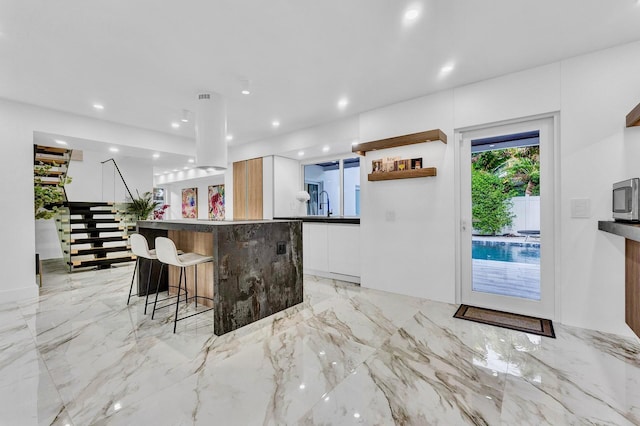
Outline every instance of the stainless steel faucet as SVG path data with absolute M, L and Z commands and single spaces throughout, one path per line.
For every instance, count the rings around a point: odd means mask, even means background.
M 322 206 L 326 204 L 327 208 L 327 217 L 331 217 L 330 216 L 332 213 L 330 209 L 330 205 L 329 196 L 327 192 L 328 191 L 322 190 L 319 195 L 319 199 L 320 203 L 319 202 L 320 208 L 321 210 L 322 208 Z M 322 195 L 323 193 L 326 194 L 326 203 L 323 203 L 322 200 Z

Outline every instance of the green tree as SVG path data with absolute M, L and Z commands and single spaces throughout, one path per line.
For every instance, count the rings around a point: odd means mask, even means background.
M 503 228 L 511 225 L 514 216 L 510 211 L 512 204 L 510 198 L 514 195 L 505 186 L 503 179 L 489 172 L 472 168 L 472 207 L 473 227 L 477 230 L 485 234 L 495 235 Z

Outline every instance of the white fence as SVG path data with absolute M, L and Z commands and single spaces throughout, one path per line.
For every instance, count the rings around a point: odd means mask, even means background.
M 502 233 L 511 233 L 516 234 L 518 230 L 540 230 L 540 196 L 520 196 L 518 197 L 513 197 L 511 200 L 513 204 L 511 211 L 514 215 L 512 226 L 508 228 L 503 228 Z

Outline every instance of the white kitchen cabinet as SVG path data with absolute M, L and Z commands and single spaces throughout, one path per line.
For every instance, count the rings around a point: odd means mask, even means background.
M 303 261 L 305 273 L 354 282 L 359 282 L 360 274 L 360 225 L 354 224 L 308 223 L 303 223 Z

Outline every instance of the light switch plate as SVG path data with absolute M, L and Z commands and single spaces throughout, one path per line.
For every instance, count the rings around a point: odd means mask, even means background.
M 586 198 L 582 199 L 570 199 L 571 213 L 571 218 L 590 218 L 591 214 L 590 199 Z

